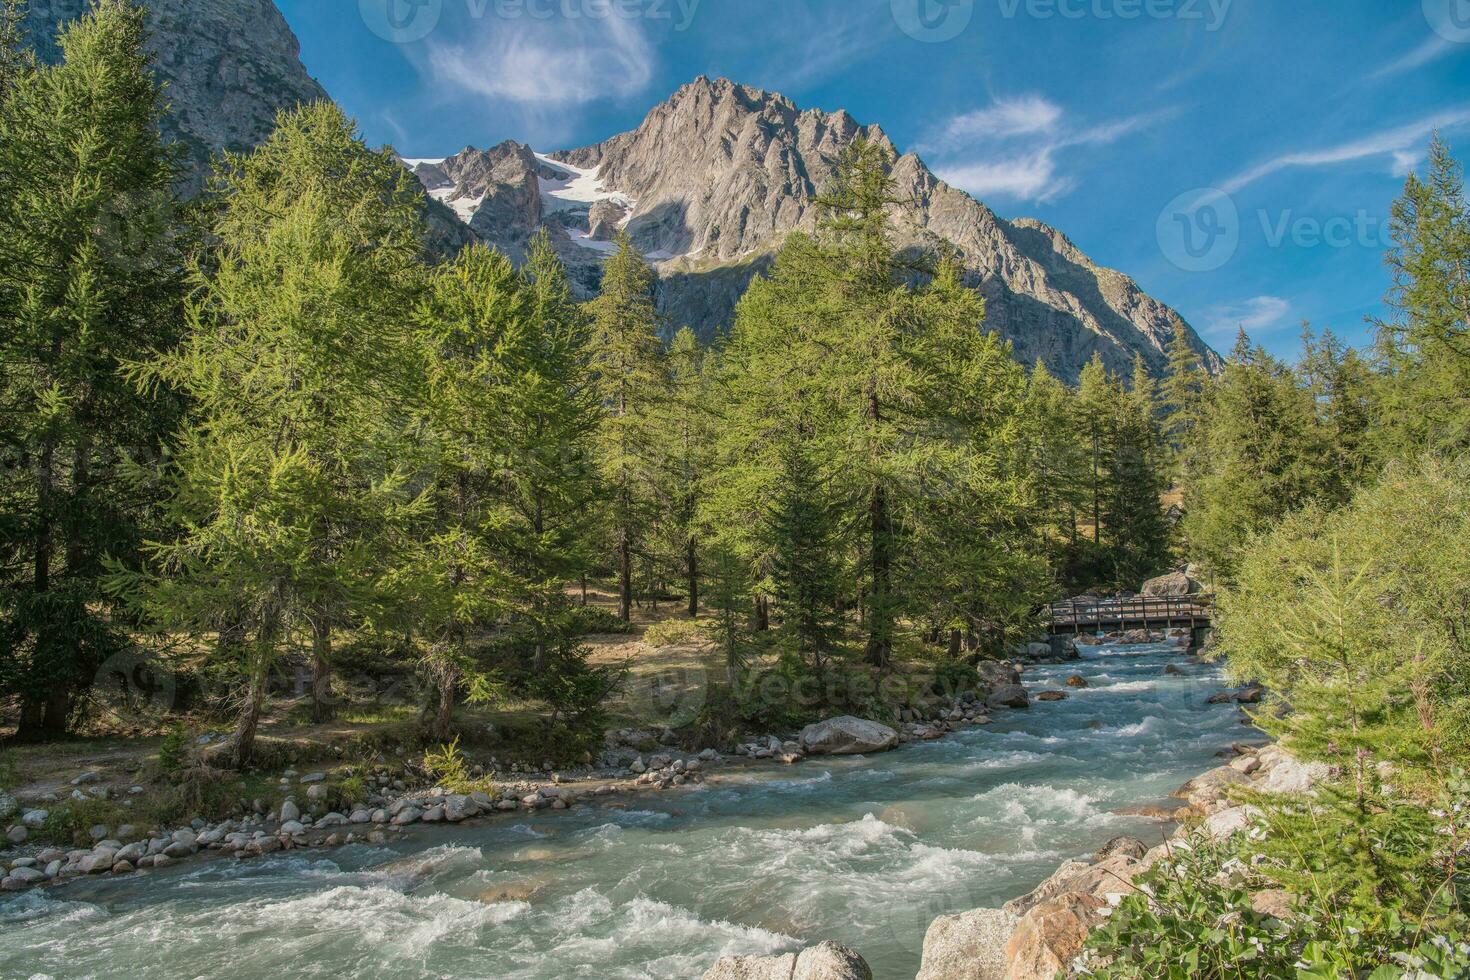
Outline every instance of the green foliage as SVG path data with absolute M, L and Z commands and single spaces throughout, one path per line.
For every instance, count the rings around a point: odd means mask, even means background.
M 321 103 L 281 115 L 273 137 L 248 156 L 227 158 L 217 187 L 223 199 L 213 229 L 219 243 L 209 266 L 196 266 L 190 337 L 177 351 L 133 368 L 141 385 L 172 384 L 189 395 L 189 422 L 177 439 L 167 516 L 183 533 L 150 544 L 154 564 L 145 577 L 118 572 L 115 588 L 139 594 L 142 612 L 158 629 L 219 637 L 218 655 L 241 666 L 243 706 L 236 732 L 237 761 L 249 759 L 271 664 L 293 637 L 311 636 L 318 718 L 331 710 L 327 671 L 334 632 L 373 614 L 378 602 L 376 575 L 396 529 L 411 517 L 417 504 L 407 492 L 404 466 L 416 355 L 400 310 L 418 291 L 419 218 L 408 176 L 389 156 L 367 150 L 337 107 Z
M 1267 804 L 1257 829 L 1223 843 L 1198 835 L 1174 844 L 1170 856 L 1134 882 L 1141 891 L 1128 897 L 1089 938 L 1075 973 L 1116 980 L 1270 977 L 1300 978 L 1461 976 L 1470 970 L 1470 900 L 1464 892 L 1467 872 L 1462 794 L 1444 801 L 1445 809 L 1432 810 L 1414 802 L 1380 799 L 1363 812 L 1349 793 L 1322 806 L 1306 801 Z M 1253 909 L 1252 895 L 1270 889 L 1284 889 L 1286 910 L 1281 918 Z
M 470 764 L 459 748 L 459 738 L 426 752 L 422 764 L 425 771 L 435 780 L 435 784 L 450 793 L 466 795 L 475 792 L 491 792 L 494 785 L 487 780 L 474 778 L 470 771 Z
M 0 752 L 0 791 L 7 791 L 16 787 L 20 780 L 18 763 L 14 751 Z
M 1394 281 L 1386 299 L 1394 315 L 1378 325 L 1378 352 L 1391 381 L 1381 388 L 1383 425 L 1375 434 L 1378 451 L 1388 458 L 1410 458 L 1425 450 L 1445 454 L 1463 453 L 1470 445 L 1470 326 L 1465 311 L 1470 308 L 1470 208 L 1464 194 L 1462 166 L 1451 156 L 1448 145 L 1436 135 L 1430 146 L 1426 174 L 1409 174 L 1401 197 L 1393 206 L 1389 230 L 1394 243 L 1385 257 Z
M 171 727 L 160 743 L 158 758 L 160 771 L 166 776 L 171 777 L 176 776 L 185 770 L 192 760 L 193 735 L 187 727 L 180 723 Z
M 1463 544 L 1470 532 L 1470 464 L 1426 462 L 1419 466 L 1396 465 L 1337 512 L 1312 507 L 1293 515 L 1251 547 L 1240 564 L 1237 586 L 1220 599 L 1219 648 L 1234 676 L 1263 680 L 1292 712 L 1263 712 L 1260 723 L 1288 739 L 1294 750 L 1353 771 L 1383 760 L 1432 780 L 1450 766 L 1470 765 L 1470 693 L 1463 682 L 1470 664 L 1470 561 Z
M 21 699 L 21 738 L 68 732 L 86 688 L 102 663 L 129 645 L 103 587 L 106 560 L 136 566 L 140 543 L 155 516 L 156 488 L 145 474 L 178 414 L 178 401 L 167 391 L 140 392 L 127 382 L 123 365 L 168 351 L 182 333 L 185 259 L 194 239 L 172 187 L 179 172 L 176 153 L 161 144 L 157 129 L 163 102 L 146 52 L 142 11 L 121 0 L 101 0 L 59 35 L 60 64 L 43 67 L 17 49 L 17 9 L 9 4 L 0 13 L 0 406 L 0 695 Z

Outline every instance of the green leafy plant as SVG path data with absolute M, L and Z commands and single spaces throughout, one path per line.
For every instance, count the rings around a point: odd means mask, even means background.
M 426 751 L 423 761 L 423 768 L 435 780 L 436 784 L 451 793 L 466 794 L 478 791 L 489 791 L 493 785 L 487 780 L 472 777 L 469 762 L 459 748 L 459 738 L 451 742 Z

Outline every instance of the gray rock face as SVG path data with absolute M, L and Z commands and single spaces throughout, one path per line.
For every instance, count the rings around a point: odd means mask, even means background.
M 898 745 L 898 734 L 892 729 L 875 722 L 850 716 L 842 716 L 807 726 L 802 732 L 800 738 L 801 749 L 812 754 L 857 754 L 886 751 Z
M 221 149 L 241 151 L 254 147 L 272 131 L 277 111 L 329 97 L 300 63 L 300 43 L 271 0 L 150 0 L 146 5 L 156 74 L 169 85 L 166 98 L 171 106 L 162 126 L 165 138 L 185 145 L 194 168 L 187 185 L 191 191 L 201 187 L 211 154 Z M 31 0 L 24 30 L 43 60 L 54 61 L 60 55 L 54 41 L 57 24 L 77 18 L 88 6 L 88 0 Z
M 925 935 L 920 969 L 915 980 L 1002 980 L 1006 973 L 1007 965 L 1005 946 L 1019 922 L 1019 917 L 1007 911 L 994 909 L 979 909 L 955 915 L 941 916 L 932 922 Z

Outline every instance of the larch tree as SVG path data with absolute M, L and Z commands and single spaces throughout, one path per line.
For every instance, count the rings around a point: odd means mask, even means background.
M 330 716 L 329 671 L 334 633 L 371 615 L 379 602 L 385 543 L 415 504 L 406 490 L 409 427 L 419 363 L 409 319 L 422 285 L 420 219 L 422 204 L 409 175 L 387 154 L 367 150 L 340 109 L 323 102 L 280 115 L 275 133 L 254 152 L 224 160 L 212 266 L 197 268 L 189 338 L 174 354 L 135 368 L 138 379 L 175 385 L 188 395 L 192 410 L 176 445 L 168 515 L 182 532 L 154 543 L 155 573 L 144 584 L 144 607 L 160 629 L 221 637 L 218 656 L 236 669 L 243 682 L 234 746 L 236 763 L 249 761 L 273 665 L 281 654 L 304 643 L 313 664 L 313 701 L 318 719 Z
M 182 335 L 186 254 L 192 247 L 184 210 L 174 195 L 179 156 L 161 144 L 157 129 L 164 103 L 151 68 L 142 11 L 123 0 L 101 0 L 60 34 L 61 63 L 40 68 L 17 45 L 17 6 L 0 8 L 0 455 L 0 608 L 0 689 L 21 699 L 20 737 L 64 734 L 101 663 L 131 642 L 116 622 L 104 585 L 108 559 L 135 567 L 153 496 L 144 473 L 177 418 L 178 400 L 167 390 L 138 391 L 125 377 L 125 364 L 166 355 Z

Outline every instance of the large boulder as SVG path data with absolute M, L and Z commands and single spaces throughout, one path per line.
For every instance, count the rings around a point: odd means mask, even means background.
M 1142 595 L 1153 597 L 1180 597 L 1198 594 L 1203 591 L 1201 584 L 1183 571 L 1175 571 L 1144 582 L 1142 589 Z
M 1004 948 L 1007 965 L 1003 980 L 1052 980 L 1062 972 L 1081 951 L 1090 929 L 1103 918 L 1103 910 L 1109 907 L 1105 900 L 1088 895 L 1068 892 L 1035 907 L 1020 922 Z
M 981 686 L 989 690 L 994 690 L 1005 686 L 1016 685 L 1020 684 L 1020 673 L 1013 664 L 1007 661 L 987 660 L 982 660 L 975 666 Z
M 722 958 L 704 974 L 703 980 L 872 980 L 871 970 L 861 956 L 851 949 L 833 942 L 827 941 L 816 946 L 807 948 L 798 954 L 789 953 L 770 956 L 735 956 Z
M 1008 684 L 993 690 L 987 700 L 987 707 L 991 709 L 1008 708 L 1028 708 L 1030 701 L 1028 693 L 1025 688 L 1018 684 Z
M 851 716 L 842 716 L 807 726 L 800 734 L 801 748 L 809 754 L 831 754 L 835 755 L 856 754 L 885 751 L 894 748 L 898 743 L 898 734 L 894 730 L 876 722 Z
M 1020 921 L 1015 914 L 1000 909 L 979 909 L 937 918 L 928 927 L 924 940 L 921 965 L 916 980 L 1002 980 L 1006 973 L 1006 944 Z

